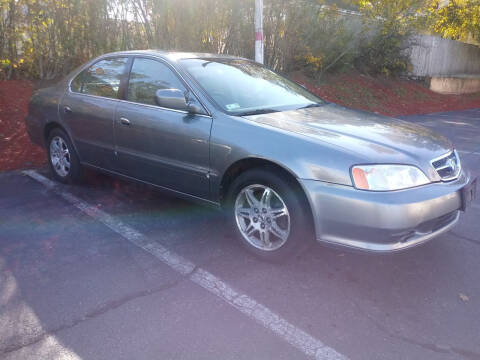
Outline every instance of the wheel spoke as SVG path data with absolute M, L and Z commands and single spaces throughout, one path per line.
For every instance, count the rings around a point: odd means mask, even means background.
M 253 235 L 253 234 L 256 230 L 252 223 L 250 223 L 245 230 L 246 235 L 249 236 Z
M 260 238 L 264 245 L 270 248 L 271 246 L 270 238 L 270 234 L 269 231 L 260 231 Z
M 59 148 L 58 144 L 56 140 L 53 140 L 51 143 L 50 151 L 53 152 L 58 152 Z
M 248 208 L 241 208 L 237 209 L 237 215 L 242 217 L 245 218 L 250 218 L 250 209 Z
M 286 238 L 288 235 L 286 231 L 281 229 L 278 225 L 278 224 L 274 222 L 270 228 L 270 232 L 277 237 L 283 240 L 286 239 Z
M 248 203 L 251 207 L 255 207 L 258 206 L 258 201 L 255 197 L 252 189 L 248 189 L 243 193 L 245 193 L 245 197 Z
M 272 216 L 274 219 L 279 218 L 279 217 L 288 215 L 287 209 L 284 205 L 282 208 L 274 209 L 272 209 L 271 214 L 272 212 Z
M 261 198 L 260 203 L 264 208 L 270 208 L 270 204 L 272 195 L 272 193 L 271 189 L 267 188 L 266 188 L 263 193 Z

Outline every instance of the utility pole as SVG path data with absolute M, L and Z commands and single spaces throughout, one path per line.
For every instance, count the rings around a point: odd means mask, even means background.
M 263 0 L 255 0 L 255 16 L 254 20 L 255 30 L 255 61 L 264 64 L 264 46 L 263 23 Z

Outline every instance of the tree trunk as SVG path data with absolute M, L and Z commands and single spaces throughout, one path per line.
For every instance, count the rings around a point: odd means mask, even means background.
M 9 56 L 10 64 L 7 76 L 7 79 L 11 79 L 14 71 L 14 67 L 12 66 L 16 63 L 17 53 L 16 45 L 15 26 L 15 13 L 16 11 L 15 0 L 10 0 L 9 5 L 9 19 L 8 34 L 9 52 Z

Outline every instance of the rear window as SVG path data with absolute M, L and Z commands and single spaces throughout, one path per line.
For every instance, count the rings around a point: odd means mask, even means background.
M 75 92 L 115 99 L 119 97 L 119 93 L 121 78 L 124 74 L 128 58 L 115 58 L 102 60 L 94 64 L 86 70 L 85 70 L 74 79 L 71 84 L 71 90 Z
M 84 72 L 81 72 L 81 73 L 77 75 L 71 83 L 71 91 L 79 93 L 82 91 L 83 79 Z

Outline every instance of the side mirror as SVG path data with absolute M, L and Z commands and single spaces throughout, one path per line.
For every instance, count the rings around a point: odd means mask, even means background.
M 191 95 L 182 91 L 178 89 L 160 89 L 156 91 L 155 96 L 156 103 L 160 106 L 166 108 L 184 111 L 194 114 L 199 114 L 206 115 L 205 111 L 195 98 L 191 98 Z
M 184 92 L 180 90 L 176 89 L 160 89 L 156 91 L 155 96 L 156 103 L 160 106 L 166 108 L 185 111 L 189 111 L 186 98 Z

